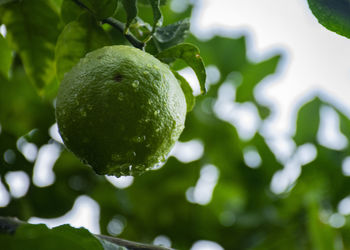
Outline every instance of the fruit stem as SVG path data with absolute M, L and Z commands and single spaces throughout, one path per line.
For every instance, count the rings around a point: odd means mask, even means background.
M 102 20 L 102 23 L 107 23 L 111 25 L 113 27 L 119 30 L 125 37 L 133 46 L 142 50 L 144 50 L 145 44 L 144 42 L 139 41 L 136 37 L 129 33 L 125 33 L 125 24 L 119 21 L 112 17 L 108 17 L 108 18 Z M 88 11 L 92 14 L 94 14 L 87 6 L 80 1 L 78 0 L 73 0 L 76 4 L 82 8 L 87 10 Z
M 122 33 L 123 33 L 126 38 L 133 46 L 142 50 L 144 49 L 145 43 L 142 42 L 137 39 L 136 37 L 129 33 L 124 33 L 125 28 L 125 24 L 117 20 L 112 17 L 105 18 L 107 19 L 102 20 L 102 23 L 107 23 L 111 25 L 113 27 L 117 29 Z

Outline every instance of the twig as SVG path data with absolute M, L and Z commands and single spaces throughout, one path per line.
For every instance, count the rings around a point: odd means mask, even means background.
M 88 7 L 78 0 L 73 0 L 76 4 L 82 8 L 83 8 L 89 11 L 90 13 L 91 11 Z
M 105 18 L 107 19 L 102 20 L 102 23 L 107 23 L 111 25 L 113 27 L 117 29 L 122 33 L 123 33 L 126 38 L 133 46 L 142 50 L 144 49 L 145 43 L 142 42 L 137 39 L 136 37 L 129 33 L 124 33 L 125 28 L 125 24 L 117 20 L 112 17 Z
M 112 17 L 108 17 L 108 18 L 102 20 L 102 23 L 107 23 L 121 32 L 125 37 L 133 46 L 142 50 L 144 49 L 145 45 L 145 43 L 138 40 L 136 37 L 129 33 L 125 33 L 125 24 L 117 20 Z M 91 10 L 84 4 L 78 0 L 73 0 L 78 6 L 88 11 L 92 14 L 94 14 L 92 10 Z

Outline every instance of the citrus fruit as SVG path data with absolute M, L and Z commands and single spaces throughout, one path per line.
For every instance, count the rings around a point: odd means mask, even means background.
M 174 144 L 183 130 L 186 113 L 186 103 L 184 94 L 178 81 L 172 73 L 168 66 L 149 54 L 133 47 L 120 45 L 114 45 L 101 48 L 89 53 L 75 66 L 65 76 L 59 88 L 56 103 L 56 118 L 60 134 L 67 148 L 77 156 L 85 163 L 89 164 L 99 174 L 103 174 L 119 176 L 128 175 L 138 175 L 149 169 L 155 168 L 164 162 Z

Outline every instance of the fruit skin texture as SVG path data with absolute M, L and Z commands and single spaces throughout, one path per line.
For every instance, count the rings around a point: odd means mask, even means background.
M 59 130 L 66 147 L 84 162 L 92 166 L 97 173 L 117 176 L 132 175 L 139 175 L 145 171 L 156 167 L 166 160 L 166 157 L 183 130 L 186 114 L 186 104 L 185 97 L 178 81 L 167 66 L 151 55 L 133 47 L 120 45 L 114 45 L 101 48 L 87 54 L 72 70 L 65 74 L 64 78 L 59 88 L 56 103 L 56 117 Z

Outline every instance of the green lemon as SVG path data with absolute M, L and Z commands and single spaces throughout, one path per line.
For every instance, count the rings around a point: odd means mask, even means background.
M 184 94 L 178 81 L 167 66 L 151 55 L 138 49 L 128 46 L 117 45 L 104 47 L 89 53 L 69 72 L 65 74 L 64 78 L 59 88 L 56 104 L 56 117 L 59 130 L 66 147 L 84 162 L 92 166 L 97 173 L 120 176 L 127 175 L 138 175 L 149 169 L 155 168 L 163 163 L 183 129 L 186 115 L 186 103 Z

